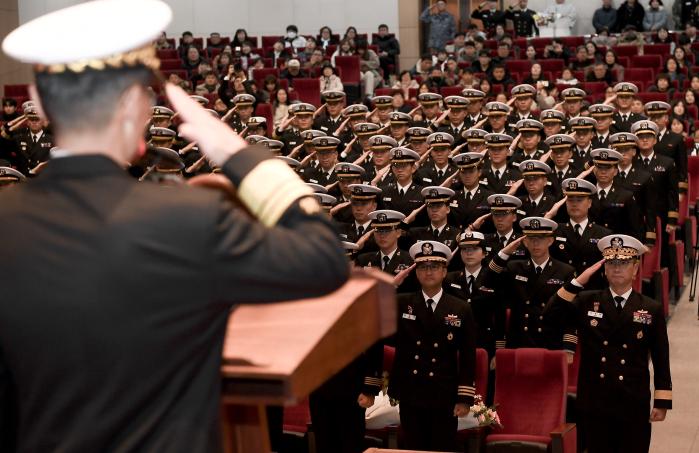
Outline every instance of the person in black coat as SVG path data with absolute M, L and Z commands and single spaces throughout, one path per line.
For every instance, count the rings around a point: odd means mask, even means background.
M 398 41 L 395 37 L 395 35 L 389 34 L 389 27 L 385 23 L 378 26 L 378 34 L 373 43 L 378 46 L 380 64 L 384 74 L 384 78 L 388 79 L 388 77 L 391 73 L 395 73 L 396 65 L 396 60 L 400 53 L 400 46 Z
M 400 295 L 398 299 L 398 329 L 393 341 L 396 349 L 394 365 L 389 380 L 388 396 L 400 402 L 400 419 L 404 442 L 402 448 L 411 450 L 454 451 L 458 417 L 467 416 L 475 395 L 475 368 L 476 330 L 472 310 L 468 304 L 444 292 L 443 285 L 452 251 L 443 244 L 435 241 L 423 241 L 410 248 L 410 254 L 416 263 L 415 271 L 421 290 L 408 294 Z
M 450 222 L 462 230 L 482 216 L 490 213 L 490 206 L 488 203 L 488 197 L 494 193 L 481 184 L 480 177 L 483 166 L 483 156 L 479 153 L 463 153 L 453 157 L 453 161 L 459 169 L 458 177 L 463 187 L 463 188 L 456 193 L 450 204 Z M 481 228 L 479 231 L 486 231 Z
M 526 217 L 544 217 L 553 206 L 556 200 L 549 192 L 547 188 L 548 177 L 551 173 L 551 169 L 544 163 L 537 160 L 528 160 L 523 162 L 519 165 L 520 171 L 524 180 L 524 186 L 527 194 L 519 198 L 522 201 L 521 210 Z
M 26 109 L 24 113 L 27 117 L 27 126 L 13 131 L 6 124 L 2 126 L 2 139 L 0 143 L 8 156 L 10 165 L 26 175 L 32 169 L 41 163 L 47 161 L 50 157 L 49 152 L 54 146 L 54 141 L 53 136 L 47 127 L 36 109 L 32 107 Z
M 655 101 L 647 103 L 644 107 L 646 113 L 651 121 L 653 121 L 658 127 L 657 141 L 654 147 L 655 152 L 668 157 L 676 163 L 679 181 L 678 185 L 680 194 L 686 194 L 688 187 L 688 162 L 686 144 L 683 136 L 674 132 L 669 129 L 669 113 L 671 108 L 668 103 Z
M 624 31 L 629 26 L 633 26 L 637 32 L 641 32 L 644 30 L 643 21 L 645 14 L 645 8 L 636 0 L 625 0 L 619 7 L 617 11 L 617 17 L 614 31 L 619 32 Z
M 582 441 L 590 452 L 631 453 L 648 453 L 651 435 L 651 423 L 665 420 L 667 410 L 672 409 L 672 384 L 670 366 L 669 343 L 662 304 L 633 290 L 633 282 L 640 269 L 640 256 L 648 250 L 636 239 L 625 235 L 614 234 L 601 238 L 597 245 L 604 257 L 604 271 L 608 284 L 601 290 L 583 291 L 591 277 L 602 267 L 602 260 L 596 263 L 559 289 L 546 308 L 545 322 L 559 322 L 562 318 L 566 327 L 567 349 L 571 354 L 578 342 L 580 351 L 580 364 L 577 389 L 578 419 Z M 653 393 L 651 410 L 649 358 L 653 365 Z
M 47 119 L 54 125 L 62 153 L 53 156 L 42 173 L 30 183 L 0 192 L 0 203 L 8 219 L 0 224 L 0 233 L 13 241 L 4 248 L 1 270 L 4 303 L 0 305 L 0 442 L 3 451 L 120 451 L 215 452 L 221 450 L 220 411 L 222 345 L 231 309 L 239 303 L 261 303 L 315 297 L 332 292 L 347 281 L 349 268 L 336 235 L 311 192 L 285 163 L 273 158 L 264 148 L 252 147 L 173 85 L 166 85 L 167 96 L 182 122 L 179 132 L 196 143 L 237 190 L 237 198 L 245 209 L 238 208 L 220 191 L 177 185 L 162 186 L 134 180 L 124 171 L 124 163 L 137 159 L 145 125 L 150 115 L 148 87 L 157 69 L 157 59 L 140 51 L 167 24 L 168 8 L 160 8 L 139 23 L 151 23 L 153 28 L 134 29 L 134 2 L 115 2 L 104 14 L 89 18 L 93 26 L 106 32 L 99 40 L 102 54 L 112 63 L 73 73 L 73 60 L 49 72 L 35 65 L 37 90 Z M 28 52 L 25 63 L 54 63 L 65 24 L 85 19 L 85 9 L 102 7 L 87 3 L 44 18 L 41 29 L 20 27 L 11 56 L 25 56 L 23 43 L 41 40 L 44 57 Z M 123 30 L 130 28 L 135 50 L 108 47 L 122 45 Z M 77 60 L 100 58 L 78 45 L 72 51 Z M 130 63 L 111 67 L 121 51 Z M 94 40 L 89 26 L 76 42 Z M 103 28 L 95 21 L 111 22 Z

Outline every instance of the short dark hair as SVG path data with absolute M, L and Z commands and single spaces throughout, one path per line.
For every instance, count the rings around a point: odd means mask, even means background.
M 387 24 L 380 24 L 378 27 L 379 31 L 382 28 L 386 28 L 388 30 L 389 28 Z
M 298 28 L 297 26 L 292 24 L 292 25 L 287 26 L 286 31 L 292 31 L 298 33 Z
M 16 99 L 10 98 L 4 98 L 2 102 L 3 107 L 4 106 L 8 106 L 17 107 L 18 104 L 17 103 Z
M 113 117 L 117 103 L 126 90 L 135 85 L 146 87 L 150 85 L 154 78 L 152 71 L 145 67 L 139 66 L 99 71 L 89 69 L 79 74 L 67 71 L 59 74 L 36 73 L 35 78 L 36 86 L 46 117 L 53 125 L 56 132 L 61 133 L 68 131 L 83 131 L 89 129 L 98 129 L 106 127 Z
M 193 36 L 192 32 L 188 31 L 186 31 L 182 33 L 182 37 L 188 36 L 193 37 Z

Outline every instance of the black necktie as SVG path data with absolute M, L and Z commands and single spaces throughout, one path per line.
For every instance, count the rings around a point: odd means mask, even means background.
M 467 288 L 469 296 L 471 293 L 472 295 L 473 289 L 474 275 L 469 275 L 467 279 Z
M 646 169 L 649 165 L 650 159 L 648 158 L 643 158 L 643 164 L 645 168 L 646 166 Z
M 438 238 L 440 233 L 438 229 L 433 229 L 433 236 L 436 240 Z
M 623 114 L 621 115 L 622 121 L 622 122 L 626 122 L 628 119 L 628 115 Z
M 382 261 L 383 259 L 383 263 L 382 270 L 385 270 L 387 267 L 389 263 L 390 259 L 388 256 L 383 256 Z
M 536 201 L 532 200 L 531 199 L 531 203 L 532 209 L 536 209 L 537 204 Z
M 33 134 L 32 135 L 32 140 L 33 144 L 36 144 L 37 142 L 37 136 Z
M 400 190 L 399 188 L 399 194 L 401 197 L 405 195 L 405 191 L 401 188 Z
M 432 304 L 433 306 L 434 300 L 432 299 L 427 299 L 426 301 L 426 305 L 429 312 L 432 313 L 433 313 L 433 309 Z
M 500 179 L 501 175 L 500 170 L 496 170 L 495 173 L 495 177 L 496 181 L 500 181 Z
M 604 137 L 600 135 L 598 138 L 598 141 L 601 143 L 605 142 L 604 141 Z
M 580 236 L 581 234 L 581 225 L 579 224 L 575 224 L 574 227 L 576 233 Z
M 626 180 L 626 172 L 622 171 L 621 171 L 619 175 L 621 179 L 621 180 L 625 182 Z
M 536 270 L 535 270 L 537 275 L 541 275 L 542 271 L 542 270 L 541 266 L 536 266 Z
M 560 183 L 563 179 L 563 175 L 564 177 L 563 171 L 560 171 L 560 169 L 557 173 L 558 180 Z
M 623 307 L 622 305 L 625 299 L 621 296 L 615 296 L 614 299 L 616 306 L 617 312 L 619 313 L 622 311 Z
M 507 237 L 505 236 L 500 236 L 499 239 L 501 246 L 503 247 L 505 246 L 507 241 Z
M 605 190 L 601 189 L 599 193 L 599 199 L 602 203 L 603 202 L 606 200 L 606 194 Z
M 364 232 L 364 227 L 360 225 L 357 229 L 357 237 L 360 238 L 361 238 Z
M 453 130 L 453 135 L 456 137 L 460 136 L 459 135 L 459 129 L 455 128 Z
M 470 191 L 469 191 L 467 192 L 466 193 L 466 201 L 469 202 L 472 200 L 472 196 Z
M 438 170 L 437 173 L 438 179 L 441 179 L 443 177 L 444 173 L 442 170 Z

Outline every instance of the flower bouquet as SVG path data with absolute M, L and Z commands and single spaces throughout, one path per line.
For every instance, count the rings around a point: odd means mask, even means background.
M 487 426 L 502 427 L 498 414 L 496 410 L 496 406 L 489 407 L 485 404 L 481 395 L 475 395 L 474 400 L 474 404 L 470 408 L 470 412 L 474 418 L 478 422 L 478 426 Z

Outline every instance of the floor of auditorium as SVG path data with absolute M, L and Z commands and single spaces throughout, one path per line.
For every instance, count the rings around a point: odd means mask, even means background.
M 686 285 L 683 296 L 675 307 L 668 325 L 668 330 L 670 341 L 671 367 L 673 386 L 673 410 L 669 411 L 667 418 L 663 423 L 653 424 L 651 453 L 699 453 L 699 321 L 697 317 L 697 297 L 693 303 L 688 300 L 689 291 Z

